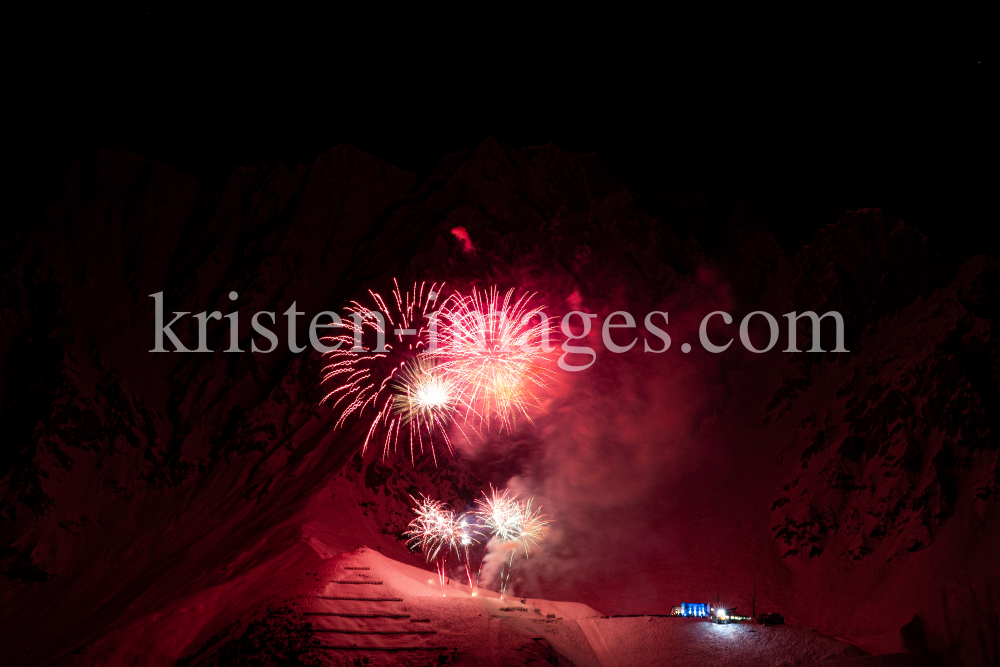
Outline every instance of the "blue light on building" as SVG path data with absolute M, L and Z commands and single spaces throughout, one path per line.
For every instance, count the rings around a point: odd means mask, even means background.
M 709 604 L 681 603 L 681 616 L 708 617 L 710 613 Z

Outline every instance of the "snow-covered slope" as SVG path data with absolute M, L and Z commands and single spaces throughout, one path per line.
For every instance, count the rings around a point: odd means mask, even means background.
M 922 663 L 912 656 L 867 657 L 859 649 L 801 627 L 736 625 L 718 626 L 706 620 L 675 618 L 606 618 L 583 604 L 535 599 L 500 598 L 496 593 L 479 589 L 473 597 L 470 587 L 452 580 L 443 586 L 426 570 L 397 562 L 365 547 L 330 558 L 299 587 L 280 613 L 260 611 L 223 633 L 219 633 L 181 661 L 184 666 L 228 664 L 244 646 L 256 618 L 268 619 L 272 632 L 260 638 L 270 642 L 264 650 L 293 657 L 301 664 L 329 665 L 352 664 L 559 665 L 586 667 L 716 664 L 721 665 L 812 665 L 827 664 L 916 666 Z

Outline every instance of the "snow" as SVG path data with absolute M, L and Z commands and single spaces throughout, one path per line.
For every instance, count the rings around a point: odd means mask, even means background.
M 901 666 L 918 665 L 912 656 L 868 656 L 856 647 L 802 627 L 785 626 L 765 627 L 748 624 L 717 625 L 706 620 L 668 617 L 607 618 L 584 604 L 537 599 L 501 598 L 494 592 L 480 589 L 475 597 L 467 584 L 452 579 L 441 586 L 431 571 L 387 558 L 375 550 L 363 548 L 331 558 L 321 571 L 323 580 L 301 602 L 307 614 L 383 614 L 377 618 L 312 615 L 308 617 L 322 644 L 336 649 L 321 649 L 333 665 L 344 655 L 385 655 L 382 649 L 393 649 L 392 654 L 444 655 L 458 665 L 532 664 L 534 659 L 583 667 L 617 667 L 710 664 L 714 666 L 788 665 Z M 377 598 L 381 601 L 324 599 L 316 596 Z
M 677 664 L 703 664 L 740 666 L 817 664 L 825 660 L 853 658 L 865 655 L 861 650 L 807 629 L 787 626 L 762 627 L 757 625 L 737 624 L 720 625 L 701 619 L 649 617 L 599 619 L 593 623 L 619 664 L 634 666 Z

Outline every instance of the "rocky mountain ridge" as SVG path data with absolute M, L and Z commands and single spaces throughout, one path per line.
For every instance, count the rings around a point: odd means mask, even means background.
M 3 243 L 0 423 L 4 438 L 0 471 L 0 562 L 8 622 L 31 638 L 33 626 L 62 609 L 46 661 L 66 660 L 83 647 L 117 641 L 137 619 L 240 576 L 248 567 L 282 557 L 273 540 L 295 540 L 310 501 L 339 474 L 354 495 L 345 517 L 377 511 L 380 523 L 397 527 L 406 513 L 406 492 L 432 490 L 456 504 L 469 501 L 489 474 L 473 455 L 439 467 L 355 456 L 363 438 L 357 424 L 336 431 L 330 411 L 319 404 L 322 361 L 317 354 L 290 355 L 284 337 L 273 354 L 224 353 L 228 333 L 223 325 L 209 329 L 210 354 L 152 354 L 153 293 L 162 291 L 170 311 L 272 312 L 336 310 L 367 288 L 426 278 L 462 286 L 485 281 L 532 290 L 558 310 L 572 297 L 601 313 L 670 303 L 727 305 L 738 318 L 749 311 L 840 310 L 851 355 L 740 355 L 694 362 L 725 392 L 706 420 L 731 425 L 763 448 L 762 490 L 747 490 L 747 514 L 769 523 L 746 543 L 777 572 L 774 588 L 791 601 L 795 582 L 819 579 L 834 558 L 851 591 L 868 585 L 876 559 L 880 578 L 897 578 L 924 555 L 970 549 L 970 569 L 988 570 L 1000 480 L 993 424 L 997 413 L 997 261 L 982 256 L 957 269 L 940 260 L 922 234 L 877 210 L 854 211 L 822 231 L 797 256 L 786 258 L 751 205 L 742 203 L 724 223 L 686 237 L 642 211 L 599 156 L 573 156 L 551 146 L 517 149 L 491 141 L 446 158 L 424 181 L 349 146 L 336 147 L 309 166 L 239 168 L 219 190 L 206 192 L 193 180 L 126 152 L 104 152 L 73 167 L 64 193 L 33 228 Z M 797 621 L 824 631 L 885 636 L 898 632 L 898 616 L 926 615 L 932 644 L 945 651 L 950 641 L 942 613 L 926 608 L 939 592 L 929 592 L 886 614 L 876 601 L 847 628 L 830 613 L 787 602 Z M 220 606 L 182 632 L 195 645 L 232 621 Z M 942 527 L 979 521 L 985 536 L 968 543 Z M 605 613 L 630 612 L 610 597 L 585 600 Z M 188 344 L 198 336 L 191 319 L 174 330 Z M 250 348 L 249 317 L 242 317 L 240 347 Z M 682 588 L 663 581 L 661 606 Z M 852 583 L 854 562 L 869 568 Z M 390 527 L 385 549 L 398 541 Z

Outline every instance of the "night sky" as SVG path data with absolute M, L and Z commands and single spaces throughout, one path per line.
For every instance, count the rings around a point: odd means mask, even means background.
M 790 16 L 783 12 L 625 13 L 612 16 L 568 13 L 385 11 L 368 14 L 250 11 L 205 13 L 151 5 L 128 12 L 9 15 L 4 32 L 4 201 L 31 187 L 36 210 L 55 196 L 68 163 L 101 148 L 128 148 L 212 184 L 237 165 L 310 163 L 315 155 L 345 141 L 420 176 L 446 154 L 473 147 L 489 135 L 514 146 L 554 143 L 572 153 L 600 152 L 652 213 L 666 214 L 663 192 L 698 193 L 712 202 L 714 215 L 724 219 L 737 199 L 749 199 L 769 216 L 779 242 L 793 250 L 846 210 L 874 205 L 906 219 L 960 258 L 997 246 L 992 234 L 986 237 L 988 160 L 996 135 L 988 120 L 993 64 L 988 58 L 987 20 L 943 7 L 909 12 L 827 12 Z M 18 227 L 31 217 L 27 210 L 7 222 Z

